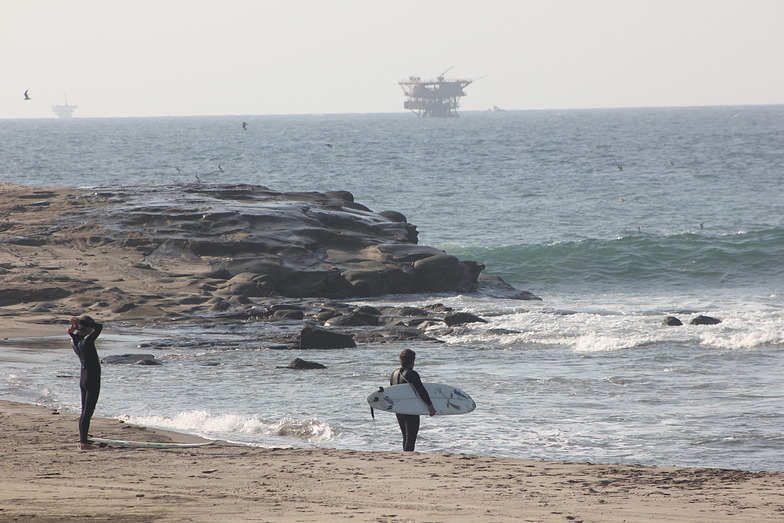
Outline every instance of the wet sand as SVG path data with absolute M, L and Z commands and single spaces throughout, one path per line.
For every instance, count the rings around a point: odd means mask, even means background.
M 76 448 L 76 417 L 44 407 L 0 401 L 0 521 L 278 521 L 282 522 L 369 521 L 377 522 L 476 521 L 644 522 L 653 521 L 713 522 L 722 521 L 780 521 L 784 515 L 784 472 L 754 473 L 732 470 L 547 462 L 475 456 L 320 449 L 271 449 L 236 446 L 218 442 L 205 447 L 178 449 L 101 448 L 83 452 Z M 132 440 L 194 442 L 196 437 L 128 425 L 118 420 L 97 418 L 90 429 L 95 436 Z

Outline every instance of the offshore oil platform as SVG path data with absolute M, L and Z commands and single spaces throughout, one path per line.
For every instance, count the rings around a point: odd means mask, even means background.
M 78 106 L 74 105 L 69 105 L 67 100 L 67 96 L 64 94 L 65 101 L 65 105 L 56 105 L 52 106 L 52 110 L 56 113 L 59 118 L 72 118 L 73 112 Z
M 445 79 L 444 75 L 453 68 L 449 67 L 434 80 L 422 80 L 421 78 L 412 76 L 399 82 L 406 98 L 404 102 L 404 108 L 416 113 L 421 118 L 433 117 L 438 118 L 445 118 L 458 117 L 459 98 L 466 95 L 464 89 L 475 80 L 469 79 Z

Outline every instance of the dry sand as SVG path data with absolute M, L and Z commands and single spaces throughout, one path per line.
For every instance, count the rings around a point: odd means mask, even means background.
M 475 456 L 320 449 L 264 449 L 219 444 L 187 449 L 154 449 L 106 448 L 84 452 L 76 449 L 76 417 L 35 406 L 0 401 L 0 521 L 252 521 L 310 522 L 321 521 L 488 521 L 629 522 L 633 521 L 734 522 L 781 521 L 784 517 L 784 473 L 753 473 L 731 470 L 559 463 Z M 135 440 L 192 442 L 192 437 L 127 425 L 117 420 L 95 418 L 91 431 L 94 435 Z

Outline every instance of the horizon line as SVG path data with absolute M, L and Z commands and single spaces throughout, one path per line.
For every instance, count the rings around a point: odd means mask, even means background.
M 269 113 L 247 114 L 235 113 L 213 114 L 169 114 L 90 116 L 74 116 L 66 120 L 110 119 L 121 118 L 178 118 L 235 117 L 299 116 L 329 116 L 352 115 L 396 115 L 411 114 L 410 111 L 401 110 L 393 112 L 384 111 L 376 112 L 335 112 L 301 113 Z M 625 109 L 675 109 L 698 108 L 739 107 L 757 107 L 782 106 L 784 103 L 749 103 L 748 104 L 660 105 L 607 106 L 601 107 L 586 106 L 582 107 L 563 107 L 516 109 L 504 109 L 497 111 L 490 109 L 468 109 L 459 111 L 459 114 L 498 112 L 525 112 L 558 111 L 616 110 Z M 0 117 L 0 120 L 64 120 L 56 116 L 34 116 L 32 117 Z M 448 118 L 435 118 L 439 119 L 450 119 Z

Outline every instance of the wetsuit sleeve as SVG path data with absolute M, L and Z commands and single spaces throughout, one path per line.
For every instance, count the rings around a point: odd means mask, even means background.
M 81 323 L 94 330 L 89 335 L 84 338 L 93 342 L 100 334 L 102 330 L 102 324 L 85 320 L 81 320 L 80 324 Z
M 77 356 L 81 364 L 84 365 L 84 358 L 82 352 L 79 347 L 79 342 L 81 338 L 71 334 L 72 342 L 72 348 L 74 352 Z
M 428 405 L 432 406 L 432 402 L 427 391 L 424 387 L 422 383 L 421 379 L 419 375 L 416 371 L 410 370 L 405 375 L 406 380 L 412 385 L 420 398 Z

